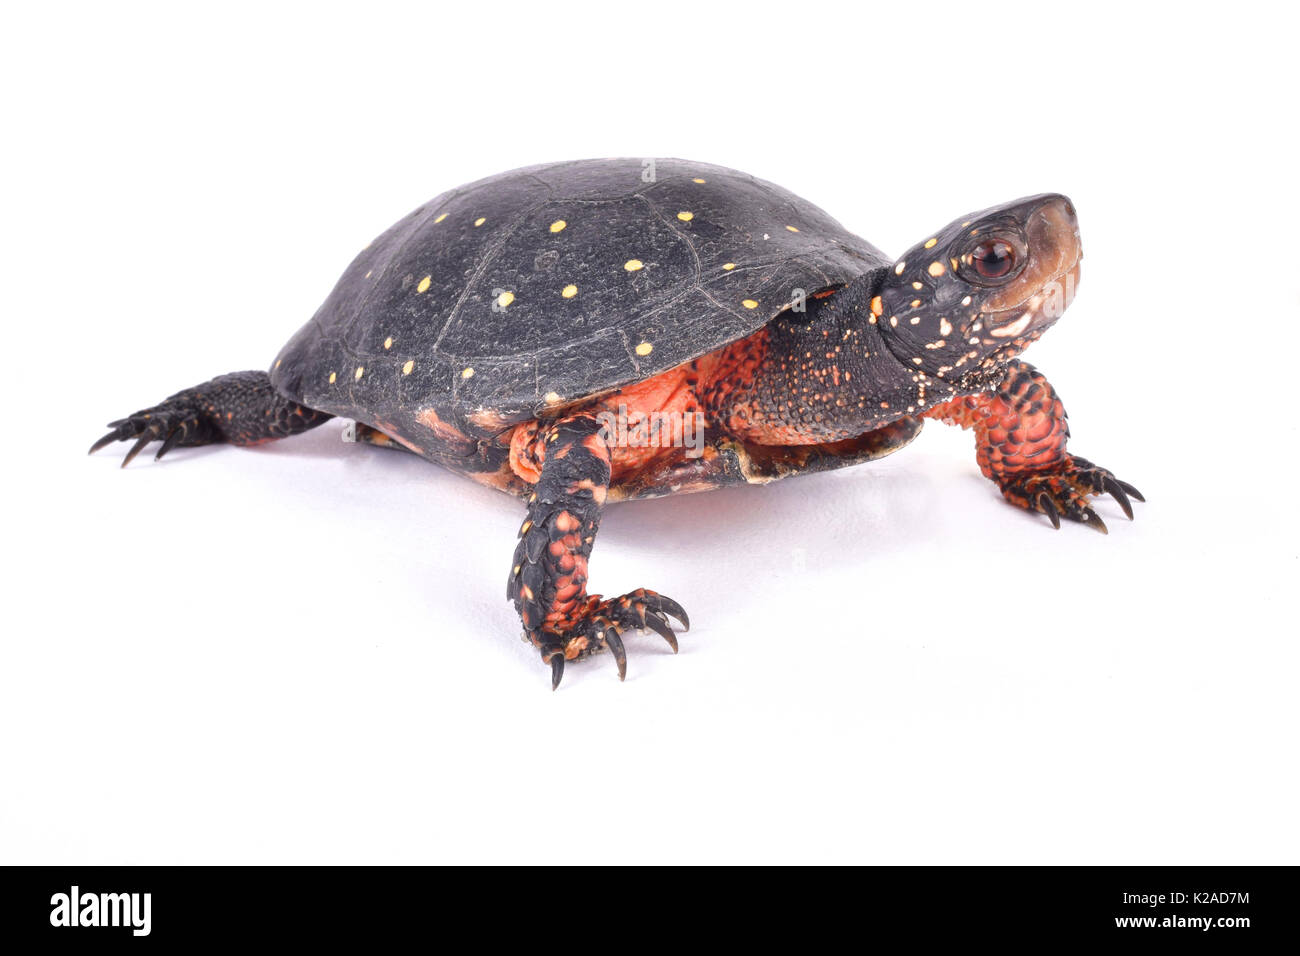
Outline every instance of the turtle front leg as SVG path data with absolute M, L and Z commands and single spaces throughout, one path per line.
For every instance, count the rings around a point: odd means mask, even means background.
M 552 689 L 558 688 L 566 662 L 580 660 L 608 648 L 615 658 L 620 679 L 625 678 L 627 661 L 621 633 L 629 628 L 656 630 L 676 652 L 678 644 L 667 615 L 675 617 L 689 630 L 689 620 L 684 610 L 673 600 L 643 588 L 610 600 L 586 591 L 588 563 L 611 475 L 609 451 L 595 418 L 580 416 L 556 421 L 540 429 L 525 451 L 534 467 L 540 461 L 540 475 L 528 503 L 528 515 L 520 530 L 506 597 L 513 601 L 522 621 L 527 639 L 540 650 L 543 661 L 552 667 Z
M 1031 364 L 1015 361 L 995 391 L 956 398 L 931 409 L 924 416 L 976 431 L 977 459 L 983 474 L 998 485 L 1006 499 L 1015 505 L 1045 514 L 1058 529 L 1061 517 L 1085 523 L 1106 534 L 1106 525 L 1088 503 L 1089 496 L 1107 494 L 1113 497 L 1130 520 L 1134 517 L 1130 499 L 1146 500 L 1136 488 L 1086 459 L 1066 453 L 1069 431 L 1065 409 L 1052 386 Z

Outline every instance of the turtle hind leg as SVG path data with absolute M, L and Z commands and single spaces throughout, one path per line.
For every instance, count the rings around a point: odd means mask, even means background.
M 330 419 L 332 415 L 302 406 L 285 398 L 272 386 L 268 373 L 261 371 L 242 371 L 219 376 L 206 383 L 177 393 L 156 406 L 139 411 L 109 424 L 110 432 L 92 445 L 89 451 L 93 453 L 114 442 L 135 440 L 122 463 L 123 468 L 151 442 L 162 441 L 155 461 L 177 446 L 195 446 L 225 442 L 246 446 L 286 437 L 308 430 Z
M 521 528 L 506 596 L 513 601 L 522 621 L 527 640 L 539 649 L 543 662 L 551 667 L 552 689 L 558 688 L 566 664 L 605 650 L 612 652 L 621 680 L 626 675 L 626 655 L 621 635 L 628 629 L 655 630 L 677 652 L 677 641 L 667 616 L 675 617 L 688 629 L 687 613 L 673 600 L 644 588 L 612 599 L 586 593 L 588 560 L 599 524 L 611 474 L 608 449 L 594 418 L 578 416 L 554 422 L 538 433 L 530 452 L 540 461 L 540 474 L 529 500 L 528 517 Z

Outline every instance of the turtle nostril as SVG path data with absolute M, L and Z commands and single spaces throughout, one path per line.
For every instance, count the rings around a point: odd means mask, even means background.
M 1077 229 L 1077 216 L 1075 208 L 1072 202 L 1067 197 L 1061 197 L 1058 204 L 1064 219 Z

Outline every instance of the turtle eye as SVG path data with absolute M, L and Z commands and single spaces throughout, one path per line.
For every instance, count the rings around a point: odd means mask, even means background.
M 1009 274 L 1015 265 L 1015 250 L 1011 244 L 1001 239 L 993 239 L 982 242 L 971 251 L 971 259 L 977 273 L 982 277 L 990 279 L 1002 278 Z

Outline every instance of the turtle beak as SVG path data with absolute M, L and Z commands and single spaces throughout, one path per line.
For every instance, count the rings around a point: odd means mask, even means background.
M 1050 195 L 1032 209 L 1026 219 L 1026 229 L 1030 246 L 1036 257 L 1041 256 L 1046 266 L 1050 262 L 1056 278 L 1060 278 L 1076 266 L 1083 256 L 1078 222 L 1074 207 L 1067 197 L 1060 195 Z
M 1043 330 L 1058 320 L 1074 297 L 1079 279 L 1082 250 L 1077 217 L 1073 205 L 1067 197 L 1057 194 L 1047 194 L 1022 201 L 1016 210 L 1023 224 L 1031 261 L 1012 285 L 985 305 L 987 335 L 995 339 L 1012 339 Z

